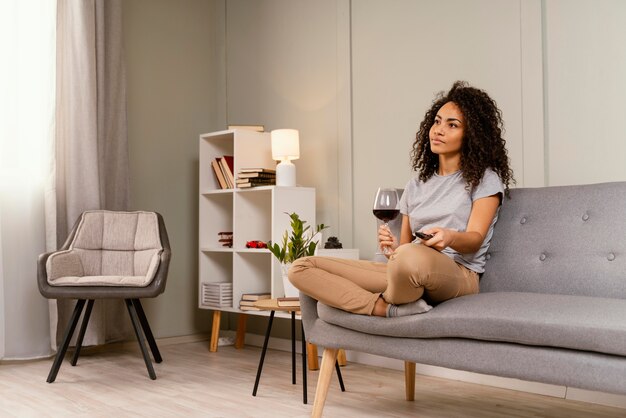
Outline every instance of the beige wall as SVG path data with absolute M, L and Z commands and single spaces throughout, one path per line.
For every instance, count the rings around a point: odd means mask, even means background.
M 198 139 L 200 133 L 216 130 L 223 126 L 223 106 L 218 105 L 223 90 L 218 87 L 220 55 L 218 37 L 222 36 L 223 22 L 220 10 L 222 3 L 210 0 L 125 0 L 124 5 L 124 41 L 127 68 L 128 98 L 129 144 L 131 175 L 131 203 L 133 209 L 154 210 L 162 214 L 167 226 L 173 254 L 165 293 L 157 298 L 143 302 L 155 336 L 162 337 L 192 334 L 210 330 L 209 312 L 197 309 L 198 256 Z
M 227 106 L 228 124 L 263 124 L 267 131 L 280 128 L 294 128 L 300 131 L 301 158 L 293 162 L 297 168 L 297 183 L 302 186 L 315 187 L 317 191 L 317 222 L 332 226 L 327 235 L 337 235 L 339 231 L 338 201 L 339 187 L 339 138 L 346 139 L 338 122 L 338 115 L 343 113 L 342 102 L 348 89 L 348 52 L 339 58 L 338 51 L 341 46 L 338 37 L 339 6 L 343 5 L 347 13 L 347 1 L 321 0 L 313 2 L 306 0 L 274 0 L 264 1 L 230 0 L 226 2 Z
M 550 185 L 557 185 L 626 180 L 626 126 L 624 122 L 626 112 L 626 2 L 619 0 L 545 0 L 545 33 L 546 115 L 546 126 L 547 180 Z
M 349 1 L 321 0 L 313 2 L 306 0 L 273 0 L 263 1 L 229 0 L 226 4 L 226 49 L 227 119 L 229 124 L 261 124 L 267 131 L 280 128 L 294 128 L 300 130 L 300 146 L 301 158 L 295 161 L 298 185 L 316 188 L 316 222 L 330 225 L 324 236 L 338 235 L 348 245 L 351 240 L 350 152 L 343 145 L 350 140 L 349 121 Z M 256 333 L 263 333 L 268 319 L 250 316 L 247 330 Z M 279 321 L 274 335 L 288 336 L 287 321 Z M 231 317 L 231 329 L 237 325 Z M 340 212 L 347 221 L 344 226 Z

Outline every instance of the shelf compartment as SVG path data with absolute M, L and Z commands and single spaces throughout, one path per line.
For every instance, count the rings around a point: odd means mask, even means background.
M 233 232 L 233 194 L 223 194 L 204 194 L 200 196 L 199 207 L 201 216 L 199 218 L 199 247 L 205 249 L 229 248 L 221 245 L 218 234 L 220 232 Z
M 243 192 L 238 192 L 234 194 L 234 233 L 233 248 L 244 249 L 247 241 L 257 240 L 267 242 L 271 239 L 272 188 L 261 190 Z
M 272 256 L 269 252 L 265 253 L 239 252 L 233 253 L 234 261 L 233 273 L 236 278 L 233 285 L 233 305 L 237 307 L 243 293 L 257 293 L 264 292 L 271 293 L 270 276 Z
M 234 156 L 234 151 L 233 134 L 226 131 L 213 135 L 201 135 L 199 154 L 199 187 L 201 192 L 208 190 L 217 190 L 221 189 L 212 167 L 212 161 L 225 155 Z
M 202 301 L 202 283 L 232 283 L 233 271 L 233 256 L 232 252 L 201 252 L 199 261 L 200 265 L 199 295 L 198 302 L 198 307 L 208 309 L 215 307 L 203 305 Z

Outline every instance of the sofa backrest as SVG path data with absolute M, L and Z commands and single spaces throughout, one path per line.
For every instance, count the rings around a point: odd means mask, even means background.
M 586 185 L 511 189 L 511 199 L 505 198 L 488 252 L 486 270 L 481 279 L 480 286 L 481 292 L 504 291 L 596 296 L 626 299 L 626 182 L 617 182 Z
M 152 275 L 157 266 L 158 256 L 162 250 L 160 239 L 158 219 L 154 212 L 125 212 L 98 210 L 96 211 L 87 211 L 83 213 L 70 249 L 79 255 L 86 276 L 141 276 Z

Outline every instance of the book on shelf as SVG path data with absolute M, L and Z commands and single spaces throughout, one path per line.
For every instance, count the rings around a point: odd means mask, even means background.
M 263 168 L 243 168 L 239 170 L 239 173 L 271 173 L 276 174 L 276 170 L 275 169 Z
M 275 184 L 277 178 L 273 177 L 244 177 L 242 178 L 237 178 L 236 182 L 234 183 L 239 184 L 251 183 L 256 184 Z
M 271 294 L 267 292 L 262 292 L 260 293 L 244 293 L 241 298 L 242 300 L 253 301 L 261 300 L 265 299 L 269 299 L 271 298 Z
M 240 172 L 238 173 L 238 177 L 235 183 L 238 188 L 247 188 L 252 187 L 261 186 L 276 185 L 276 175 L 275 173 L 259 171 L 253 172 Z
M 264 125 L 228 125 L 228 129 L 230 130 L 239 129 L 249 130 L 257 132 L 264 132 Z
M 235 188 L 234 169 L 234 160 L 233 156 L 225 155 L 219 159 L 219 163 L 226 180 L 229 184 L 230 188 Z
M 240 306 L 239 309 L 243 311 L 259 311 L 264 310 L 260 308 L 255 306 Z
M 277 298 L 277 305 L 280 307 L 298 307 L 300 306 L 300 302 L 299 297 L 281 297 Z
M 258 301 L 245 300 L 241 300 L 240 303 L 240 307 L 243 306 L 255 306 L 255 303 Z
M 240 171 L 238 175 L 238 179 L 245 179 L 249 178 L 262 179 L 275 180 L 277 174 L 273 173 L 259 172 L 245 172 L 245 173 Z
M 229 189 L 228 184 L 225 178 L 219 163 L 217 159 L 216 159 L 211 162 L 211 165 L 219 185 L 221 189 Z
M 240 189 L 244 189 L 260 187 L 267 186 L 271 186 L 275 185 L 274 183 L 270 184 L 251 184 L 247 183 L 249 184 L 241 184 L 237 186 Z
M 218 232 L 218 243 L 225 247 L 231 247 L 232 249 L 233 239 L 233 233 L 231 232 Z
M 238 188 L 249 188 L 261 186 L 271 186 L 275 185 L 275 182 L 247 182 L 245 183 L 236 184 Z

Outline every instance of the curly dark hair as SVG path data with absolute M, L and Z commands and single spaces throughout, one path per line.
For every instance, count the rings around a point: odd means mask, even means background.
M 509 186 L 515 182 L 505 146 L 506 142 L 502 137 L 503 129 L 502 115 L 495 101 L 484 91 L 470 86 L 466 81 L 456 81 L 448 93 L 439 92 L 431 107 L 426 113 L 417 133 L 412 149 L 411 156 L 413 170 L 419 172 L 419 180 L 426 181 L 434 175 L 439 165 L 439 156 L 430 150 L 429 132 L 435 121 L 435 117 L 440 108 L 449 102 L 455 103 L 461 111 L 465 119 L 464 132 L 461 149 L 460 168 L 469 190 L 478 186 L 487 168 L 491 168 L 500 178 L 505 187 L 505 195 L 509 197 Z

